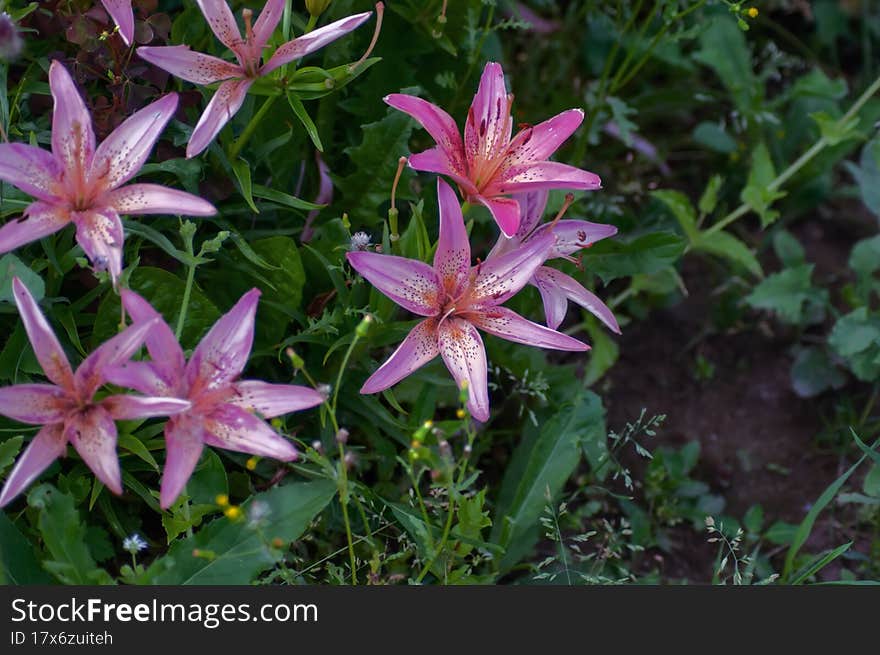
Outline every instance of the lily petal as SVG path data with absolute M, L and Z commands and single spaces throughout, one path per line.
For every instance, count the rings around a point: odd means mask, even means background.
M 0 388 L 0 414 L 26 424 L 41 425 L 60 422 L 70 407 L 66 391 L 59 386 L 43 384 L 21 384 Z
M 104 379 L 108 382 L 118 386 L 132 389 L 151 396 L 169 396 L 173 394 L 173 380 L 166 380 L 158 371 L 158 362 L 130 361 L 117 365 L 104 367 Z M 156 331 L 156 326 L 151 332 Z
M 273 55 L 260 70 L 260 75 L 264 76 L 281 66 L 317 50 L 357 28 L 371 16 L 372 12 L 365 12 L 344 18 L 312 31 L 288 42 L 278 47 Z
M 119 33 L 126 45 L 131 45 L 134 38 L 134 18 L 131 0 L 100 0 L 119 29 Z
M 28 337 L 41 367 L 49 379 L 56 384 L 66 389 L 73 389 L 73 373 L 68 360 L 55 334 L 30 293 L 23 283 L 16 276 L 13 280 L 14 298 Z
M 392 386 L 411 374 L 422 366 L 435 358 L 439 353 L 437 327 L 438 323 L 436 319 L 430 318 L 417 324 L 393 353 L 365 382 L 360 390 L 361 394 L 370 394 L 382 391 Z
M 175 46 L 142 46 L 137 49 L 138 55 L 145 60 L 175 76 L 195 84 L 209 84 L 223 80 L 243 76 L 243 69 L 239 65 L 205 54 L 191 50 L 186 44 Z
M 553 235 L 549 233 L 528 240 L 513 250 L 501 256 L 489 259 L 478 266 L 471 297 L 473 305 L 498 305 L 502 304 L 525 286 L 539 266 L 544 263 L 554 243 Z
M 437 186 L 439 213 L 439 237 L 434 259 L 434 269 L 441 283 L 450 297 L 458 297 L 470 274 L 470 263 L 471 255 L 469 239 L 465 226 L 462 211 L 457 197 L 451 187 L 438 177 Z
M 487 257 L 487 260 L 507 253 L 519 246 L 530 234 L 534 228 L 540 221 L 545 210 L 549 193 L 545 189 L 518 195 L 512 197 L 520 206 L 520 223 L 515 235 L 509 238 L 501 234 Z
M 253 344 L 255 315 L 261 291 L 255 288 L 243 295 L 230 311 L 218 319 L 193 352 L 186 369 L 186 377 L 191 389 L 191 394 L 215 390 L 227 384 L 240 375 L 246 364 Z
M 220 404 L 204 420 L 206 444 L 234 451 L 269 457 L 283 461 L 291 461 L 297 458 L 298 454 L 293 444 L 279 435 L 263 421 L 240 407 L 229 404 Z
M 54 102 L 52 129 L 52 152 L 70 171 L 85 171 L 91 163 L 95 148 L 95 137 L 92 127 L 91 117 L 82 98 L 66 68 L 59 61 L 53 61 L 50 66 L 49 75 L 49 82 Z
M 6 481 L 0 495 L 0 507 L 5 506 L 27 487 L 53 462 L 65 453 L 67 443 L 62 434 L 62 424 L 52 424 L 45 426 L 39 431 L 19 458 Z
M 69 417 L 64 426 L 64 438 L 72 444 L 82 459 L 100 481 L 117 496 L 122 493 L 121 473 L 116 449 L 117 437 L 116 425 L 108 412 L 102 406 L 91 406 L 86 409 Z
M 149 365 L 159 372 L 165 385 L 174 386 L 175 382 L 183 375 L 186 364 L 185 355 L 174 334 L 160 313 L 155 310 L 146 300 L 131 290 L 123 289 L 120 293 L 123 306 L 135 323 L 151 321 L 158 318 L 153 327 L 147 334 L 145 343 L 152 360 Z M 137 373 L 134 374 L 147 381 L 146 373 L 141 376 Z M 135 364 L 131 362 L 122 365 Z M 137 387 L 132 387 L 139 390 L 144 391 Z M 162 393 L 157 395 L 167 395 Z
M 111 206 L 120 214 L 136 215 L 151 214 L 161 214 L 199 216 L 210 216 L 217 213 L 213 205 L 199 197 L 188 193 L 156 184 L 137 183 L 123 186 L 104 195 L 100 201 Z
M 234 51 L 243 43 L 240 31 L 230 8 L 225 0 L 195 0 L 214 34 L 225 46 Z
M 9 221 L 0 228 L 0 253 L 11 251 L 20 246 L 42 238 L 58 231 L 67 225 L 69 219 L 64 212 L 52 204 L 36 201 L 27 207 L 23 216 Z
M 558 189 L 593 190 L 601 188 L 601 179 L 593 173 L 579 169 L 569 165 L 550 161 L 534 163 L 517 165 L 506 169 L 500 174 L 484 189 L 483 193 L 490 196 L 501 194 L 525 192 L 540 189 Z
M 519 132 L 511 142 L 506 155 L 504 164 L 505 168 L 515 165 L 547 160 L 580 125 L 585 117 L 582 109 L 570 109 L 533 127 L 528 127 Z
M 346 253 L 347 258 L 352 267 L 381 292 L 402 307 L 418 315 L 431 316 L 437 313 L 441 287 L 434 269 L 422 262 L 397 256 L 358 251 Z
M 461 157 L 456 157 L 439 146 L 423 151 L 423 152 L 411 155 L 408 159 L 408 165 L 416 171 L 432 172 L 447 176 L 460 186 L 466 195 L 471 196 L 478 195 L 478 190 L 463 171 L 464 167 L 455 162 Z
M 383 99 L 388 105 L 406 113 L 419 122 L 422 126 L 434 139 L 452 171 L 462 175 L 466 175 L 466 168 L 463 158 L 464 153 L 462 139 L 454 119 L 443 109 L 419 97 L 403 94 L 390 94 Z M 428 170 L 434 172 L 442 172 L 431 169 L 426 169 L 416 165 L 411 158 L 410 165 L 417 170 Z M 424 158 L 425 153 L 421 153 L 418 157 Z
M 124 238 L 123 226 L 117 213 L 111 207 L 106 207 L 101 210 L 90 211 L 74 214 L 73 221 L 76 226 L 76 239 L 93 266 L 97 270 L 107 270 L 115 283 L 122 271 L 122 249 Z
M 61 175 L 61 170 L 54 156 L 49 152 L 37 147 L 19 143 L 1 143 L 0 148 L 0 179 L 12 184 L 31 196 L 44 201 L 53 201 L 57 197 L 53 189 Z
M 486 161 L 496 159 L 509 144 L 512 128 L 508 95 L 506 88 L 503 70 L 500 64 L 490 61 L 484 68 L 477 92 L 473 99 L 465 126 L 464 135 L 464 147 L 468 161 L 472 162 L 476 159 Z
M 192 406 L 189 401 L 175 398 L 126 395 L 116 395 L 107 397 L 100 402 L 114 420 L 129 420 L 170 416 L 189 410 Z
M 488 208 L 497 224 L 505 236 L 510 237 L 515 235 L 518 231 L 521 219 L 521 214 L 519 205 L 517 201 L 511 198 L 493 197 L 487 197 L 479 195 L 475 197 L 478 202 Z
M 535 273 L 534 281 L 542 296 L 548 326 L 554 329 L 561 323 L 566 313 L 568 299 L 576 303 L 597 317 L 604 325 L 617 334 L 621 333 L 618 323 L 611 310 L 594 294 L 584 287 L 573 278 L 557 270 L 543 266 Z
M 561 220 L 554 224 L 549 223 L 541 227 L 535 232 L 535 236 L 545 233 L 552 233 L 556 238 L 556 243 L 551 251 L 550 258 L 566 257 L 602 239 L 610 237 L 617 233 L 617 227 L 610 225 L 578 220 Z
M 176 110 L 178 101 L 177 94 L 169 93 L 135 113 L 118 126 L 101 144 L 96 151 L 91 176 L 102 181 L 105 189 L 115 188 L 123 184 L 136 175 L 146 161 L 155 143 Z
M 232 395 L 225 401 L 250 412 L 257 412 L 265 418 L 270 418 L 314 407 L 324 402 L 325 397 L 310 387 L 282 384 L 272 384 L 256 380 L 245 380 L 232 384 Z
M 262 52 L 275 30 L 283 14 L 285 4 L 285 0 L 268 0 L 265 4 L 259 16 L 253 25 L 254 49 L 258 52 Z
M 160 507 L 167 510 L 178 497 L 185 487 L 197 464 L 203 450 L 203 430 L 198 420 L 187 414 L 173 417 L 167 422 L 165 429 L 166 458 L 161 481 L 160 492 Z
M 199 120 L 190 138 L 186 153 L 187 158 L 191 158 L 201 153 L 217 135 L 225 125 L 240 109 L 253 82 L 251 79 L 231 79 L 223 82 L 218 88 Z
M 588 345 L 578 340 L 549 328 L 530 321 L 504 307 L 492 307 L 480 312 L 476 312 L 469 318 L 474 326 L 498 337 L 514 342 L 537 347 L 569 351 L 586 351 L 590 349 Z
M 148 333 L 154 328 L 158 321 L 152 320 L 133 324 L 95 349 L 79 366 L 74 376 L 74 383 L 81 399 L 90 400 L 94 393 L 106 380 L 105 372 L 107 368 L 117 366 L 129 359 L 142 345 Z
M 489 408 L 486 353 L 482 340 L 475 327 L 465 320 L 454 318 L 450 318 L 441 322 L 438 328 L 438 345 L 443 360 L 459 387 L 466 382 L 468 386 L 468 408 L 473 416 L 481 422 L 489 419 Z

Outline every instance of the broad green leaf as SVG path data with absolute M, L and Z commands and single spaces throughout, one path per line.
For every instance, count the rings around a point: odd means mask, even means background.
M 30 490 L 28 494 L 28 505 L 38 513 L 37 524 L 45 546 L 52 558 L 43 562 L 43 567 L 64 584 L 112 584 L 113 580 L 105 570 L 98 568 L 86 543 L 86 526 L 82 523 L 72 497 L 61 492 L 50 484 L 42 484 Z
M 837 320 L 828 338 L 828 343 L 835 352 L 846 359 L 855 376 L 864 381 L 875 381 L 880 374 L 880 319 L 873 315 L 869 315 L 866 307 L 862 306 Z
M 762 141 L 754 150 L 752 154 L 752 163 L 746 186 L 741 193 L 741 200 L 760 216 L 763 229 L 774 222 L 779 216 L 779 212 L 771 209 L 771 205 L 777 200 L 785 196 L 785 192 L 770 189 L 769 185 L 775 180 L 776 175 L 773 163 L 766 145 Z
M 3 473 L 14 461 L 20 451 L 24 441 L 24 436 L 18 435 L 0 442 L 0 473 Z
M 0 301 L 14 302 L 12 290 L 13 277 L 18 277 L 37 302 L 45 296 L 45 286 L 42 278 L 13 254 L 9 253 L 0 257 Z
M 859 138 L 863 136 L 858 130 L 860 119 L 857 115 L 851 117 L 845 122 L 830 115 L 826 111 L 811 113 L 810 117 L 816 122 L 820 129 L 821 136 L 830 146 L 834 146 L 844 141 L 852 139 Z
M 687 241 L 673 232 L 656 232 L 640 236 L 630 241 L 619 239 L 600 241 L 582 252 L 582 260 L 587 269 L 600 276 L 606 284 L 616 278 L 635 275 L 640 273 L 649 274 L 654 273 L 675 263 L 684 251 Z
M 741 266 L 757 277 L 763 277 L 763 270 L 755 255 L 749 247 L 739 239 L 731 234 L 723 231 L 719 231 L 710 234 L 700 233 L 693 244 L 694 250 L 706 252 L 726 259 L 735 264 Z
M 749 115 L 755 112 L 763 95 L 762 86 L 753 71 L 752 57 L 745 36 L 730 17 L 720 14 L 711 17 L 708 27 L 700 35 L 701 48 L 694 56 L 696 60 L 712 68 L 733 97 L 736 107 L 741 114 Z
M 175 542 L 165 555 L 155 560 L 139 579 L 141 584 L 178 585 L 244 585 L 252 583 L 258 575 L 278 562 L 283 554 L 281 550 L 272 549 L 270 541 L 277 538 L 287 544 L 299 538 L 311 522 L 326 506 L 336 493 L 336 486 L 332 481 L 320 480 L 311 482 L 300 482 L 284 485 L 252 496 L 242 507 L 245 519 L 234 521 L 222 516 L 216 519 L 192 536 Z M 256 508 L 262 516 L 255 526 L 247 517 L 251 516 Z M 195 550 L 202 556 L 194 555 Z
M 698 143 L 716 152 L 724 154 L 729 154 L 735 152 L 737 147 L 736 141 L 730 136 L 722 126 L 712 122 L 701 122 L 695 129 L 693 133 L 693 139 Z
M 7 516 L 4 512 L 0 512 L 0 584 L 7 585 L 17 585 L 51 584 L 53 580 L 40 565 L 34 547 Z
M 697 218 L 696 213 L 688 197 L 679 191 L 671 190 L 658 190 L 652 192 L 652 196 L 664 203 L 671 211 L 679 223 L 688 239 L 692 242 L 698 238 L 699 232 L 697 228 Z
M 851 252 L 848 263 L 849 267 L 861 278 L 868 278 L 876 271 L 880 268 L 880 235 L 870 238 L 864 239 L 856 243 Z
M 636 110 L 627 105 L 623 100 L 612 96 L 607 98 L 607 102 L 612 111 L 612 118 L 619 130 L 621 139 L 627 147 L 631 147 L 633 143 L 633 134 L 637 129 L 637 125 L 629 119 L 629 116 L 636 114 Z
M 832 361 L 825 349 L 816 347 L 806 347 L 799 351 L 792 365 L 790 375 L 793 389 L 799 396 L 807 398 L 816 396 L 829 389 L 839 389 L 845 384 L 846 378 L 844 374 Z
M 818 312 L 817 308 L 822 309 L 827 298 L 827 290 L 814 288 L 811 283 L 813 264 L 803 264 L 771 275 L 758 284 L 745 299 L 752 308 L 773 311 L 782 321 L 796 325 L 814 321 Z
M 508 570 L 530 551 L 537 539 L 538 520 L 547 502 L 548 489 L 551 498 L 555 498 L 578 465 L 583 440 L 594 433 L 597 425 L 602 421 L 601 404 L 592 392 L 582 391 L 569 403 L 560 408 L 551 419 L 538 428 L 531 428 L 515 451 L 502 483 L 493 523 L 492 541 L 504 548 L 506 552 L 500 563 L 501 571 Z
M 880 135 L 870 141 L 863 147 L 860 157 L 859 167 L 851 162 L 843 162 L 847 169 L 854 178 L 859 187 L 863 203 L 871 211 L 880 218 Z
M 805 252 L 798 240 L 787 230 L 781 229 L 773 235 L 773 249 L 785 268 L 798 266 L 806 262 Z
M 617 344 L 610 336 L 606 328 L 597 320 L 589 315 L 585 324 L 590 337 L 589 341 L 591 348 L 586 368 L 583 375 L 583 385 L 592 386 L 612 367 L 619 357 L 619 348 Z

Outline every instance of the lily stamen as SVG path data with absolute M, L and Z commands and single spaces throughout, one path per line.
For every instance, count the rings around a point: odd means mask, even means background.
M 349 72 L 352 72 L 358 68 L 369 56 L 377 43 L 382 24 L 384 12 L 384 3 L 380 1 L 376 3 L 375 8 L 376 9 L 377 21 L 373 36 L 367 49 L 359 60 L 349 66 Z

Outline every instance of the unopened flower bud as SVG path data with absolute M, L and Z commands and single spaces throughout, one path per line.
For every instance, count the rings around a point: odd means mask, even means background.
M 23 44 L 16 25 L 12 18 L 7 13 L 3 12 L 0 15 L 0 59 L 5 60 L 11 60 L 17 57 L 22 50 Z
M 329 7 L 331 0 L 305 0 L 305 4 L 308 11 L 311 16 L 318 17 Z
M 285 352 L 288 357 L 291 361 L 292 365 L 295 369 L 300 369 L 304 368 L 304 360 L 291 348 L 287 348 Z
M 351 452 L 346 452 L 344 457 L 343 462 L 347 470 L 351 469 L 355 466 L 356 462 L 356 455 Z
M 311 444 L 312 449 L 321 454 L 323 454 L 323 447 L 322 443 L 318 440 L 314 440 Z
M 338 432 L 337 432 L 335 436 L 336 442 L 343 445 L 348 442 L 349 432 L 346 428 L 340 428 Z
M 370 314 L 366 314 L 356 328 L 355 333 L 358 338 L 362 338 L 366 336 L 368 332 L 370 324 L 372 323 L 373 319 Z

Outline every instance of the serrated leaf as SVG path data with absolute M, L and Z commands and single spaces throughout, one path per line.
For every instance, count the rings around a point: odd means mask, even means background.
M 813 287 L 811 282 L 813 267 L 811 263 L 787 269 L 769 276 L 756 286 L 745 299 L 752 308 L 772 311 L 783 321 L 793 324 L 802 324 L 808 317 L 806 303 L 821 303 L 827 299 L 827 290 L 820 290 Z
M 773 163 L 766 145 L 762 141 L 752 153 L 752 163 L 746 187 L 741 191 L 741 200 L 760 216 L 763 229 L 774 222 L 779 216 L 779 212 L 771 209 L 771 205 L 777 200 L 785 196 L 785 192 L 770 189 L 769 185 L 775 180 L 776 175 Z
M 588 270 L 600 276 L 606 284 L 613 279 L 641 274 L 651 274 L 672 265 L 679 259 L 687 244 L 686 240 L 677 234 L 670 232 L 657 232 L 643 235 L 629 241 L 621 239 L 603 240 L 582 251 L 582 261 Z

